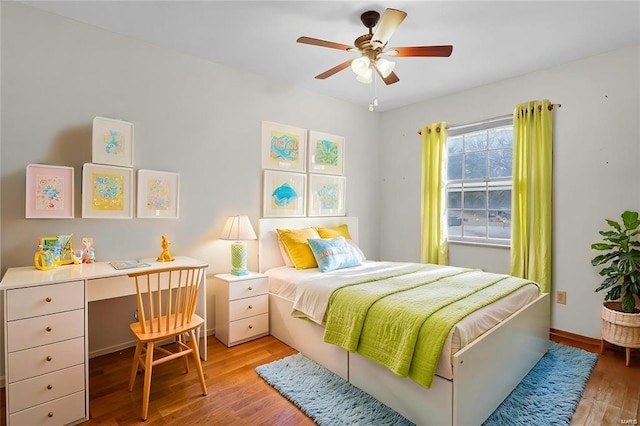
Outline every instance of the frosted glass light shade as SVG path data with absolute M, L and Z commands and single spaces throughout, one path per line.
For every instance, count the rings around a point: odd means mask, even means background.
M 372 70 L 373 69 L 369 68 L 365 72 L 356 76 L 357 81 L 361 82 L 362 83 L 371 83 L 372 81 Z
M 370 64 L 370 60 L 369 58 L 365 56 L 361 56 L 361 57 L 354 59 L 351 63 L 351 67 L 355 74 L 359 76 L 366 74 L 369 69 Z
M 393 70 L 395 66 L 395 62 L 387 60 L 388 59 L 383 58 L 379 58 L 376 62 L 376 66 L 383 78 L 385 78 L 390 75 L 390 74 Z

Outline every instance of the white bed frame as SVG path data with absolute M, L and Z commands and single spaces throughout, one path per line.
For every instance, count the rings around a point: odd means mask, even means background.
M 417 425 L 451 425 L 456 426 L 479 425 L 492 413 L 545 353 L 549 345 L 550 310 L 548 294 L 544 294 L 512 315 L 453 356 L 453 381 L 435 375 L 431 388 L 427 389 L 416 384 L 411 379 L 398 377 L 384 367 L 357 354 L 323 342 L 324 329 L 313 322 L 291 317 L 292 302 L 271 293 L 269 299 L 270 334 L 342 377 L 387 405 Z M 284 265 L 279 249 L 275 229 L 280 228 L 296 229 L 310 226 L 335 226 L 346 223 L 354 241 L 358 241 L 358 220 L 354 217 L 327 217 L 323 218 L 293 218 L 261 219 L 259 229 L 259 268 L 262 273 L 270 268 Z

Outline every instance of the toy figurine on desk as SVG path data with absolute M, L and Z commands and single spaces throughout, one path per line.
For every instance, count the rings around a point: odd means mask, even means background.
M 57 267 L 57 265 L 54 261 L 53 256 L 50 250 L 44 250 L 42 244 L 40 244 L 37 251 L 34 256 L 34 264 L 37 269 L 42 270 L 47 270 L 52 269 Z
M 157 259 L 158 262 L 162 262 L 173 261 L 176 259 L 170 255 L 169 250 L 169 246 L 170 244 L 164 235 L 162 235 L 162 240 L 161 245 L 163 250 L 161 254 Z
M 95 250 L 93 246 L 93 237 L 82 237 L 82 244 L 83 247 L 82 252 L 82 263 L 95 263 Z

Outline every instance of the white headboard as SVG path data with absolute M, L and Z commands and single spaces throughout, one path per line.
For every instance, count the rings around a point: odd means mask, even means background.
M 258 234 L 259 244 L 258 259 L 259 271 L 263 272 L 271 268 L 284 265 L 278 244 L 276 229 L 296 229 L 310 227 L 332 227 L 344 224 L 348 225 L 350 235 L 355 242 L 358 242 L 358 217 L 311 217 L 309 218 L 263 218 L 259 220 L 259 230 Z

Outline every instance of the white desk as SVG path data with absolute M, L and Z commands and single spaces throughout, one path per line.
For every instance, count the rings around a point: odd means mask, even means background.
M 150 267 L 116 270 L 107 262 L 98 262 L 91 264 L 63 265 L 55 269 L 41 271 L 32 266 L 9 268 L 0 282 L 0 291 L 4 291 L 4 357 L 6 384 L 7 424 L 64 424 L 81 422 L 89 419 L 88 330 L 88 316 L 89 302 L 126 296 L 135 295 L 135 285 L 127 275 L 134 271 L 159 269 L 177 266 L 189 266 L 204 263 L 188 257 L 178 257 L 172 262 L 158 262 L 153 259 L 143 259 Z M 198 334 L 201 359 L 207 359 L 206 310 L 206 275 L 200 285 L 197 312 L 205 321 L 203 327 Z M 83 349 L 83 356 L 77 358 L 78 351 L 70 348 Z

